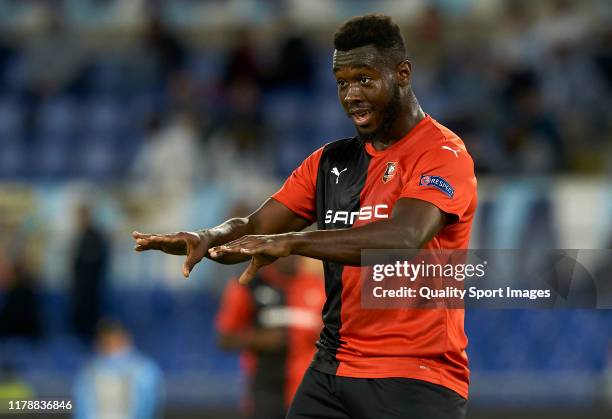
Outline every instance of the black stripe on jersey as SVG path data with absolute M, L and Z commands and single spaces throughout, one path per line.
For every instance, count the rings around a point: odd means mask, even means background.
M 255 412 L 267 411 L 285 412 L 284 399 L 286 384 L 286 377 L 287 350 L 257 353 L 257 359 L 255 368 L 250 378 L 251 394 Z M 247 285 L 250 292 L 255 309 L 254 318 L 255 329 L 266 329 L 274 326 L 267 324 L 268 318 L 274 314 L 274 310 L 283 309 L 286 305 L 286 294 L 282 289 L 274 286 L 266 281 L 261 276 L 257 276 Z M 277 414 L 266 417 L 279 417 L 283 415 Z
M 322 230 L 333 229 L 350 228 L 353 223 L 340 222 L 333 215 L 339 211 L 350 212 L 360 211 L 360 195 L 366 181 L 367 173 L 371 157 L 366 153 L 365 148 L 356 137 L 341 140 L 328 144 L 323 150 L 318 169 L 316 189 L 316 205 L 318 228 Z M 317 344 L 318 350 L 312 365 L 317 370 L 335 375 L 338 365 L 335 355 L 338 348 L 342 342 L 339 331 L 341 326 L 341 311 L 342 277 L 344 265 L 324 261 L 326 301 L 323 310 L 323 318 L 324 326 Z

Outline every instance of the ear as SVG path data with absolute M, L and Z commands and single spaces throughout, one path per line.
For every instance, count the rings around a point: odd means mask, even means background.
M 405 60 L 398 64 L 397 69 L 398 84 L 402 87 L 410 85 L 411 76 L 412 68 L 410 61 Z

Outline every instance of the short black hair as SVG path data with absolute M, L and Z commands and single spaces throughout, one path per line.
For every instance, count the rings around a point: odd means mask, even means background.
M 406 59 L 406 47 L 398 25 L 388 16 L 380 14 L 369 14 L 367 15 L 354 17 L 343 23 L 334 34 L 334 49 L 341 51 L 348 51 L 360 47 L 368 45 L 373 45 L 380 51 L 390 55 L 394 60 L 398 62 Z

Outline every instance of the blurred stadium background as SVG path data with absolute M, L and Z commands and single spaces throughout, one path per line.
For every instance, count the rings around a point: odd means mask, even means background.
M 132 252 L 131 230 L 164 232 L 212 226 L 268 197 L 301 160 L 324 142 L 354 134 L 338 103 L 331 71 L 331 35 L 339 22 L 351 16 L 376 11 L 392 15 L 404 30 L 414 68 L 414 89 L 424 109 L 463 137 L 477 163 L 480 201 L 472 248 L 540 248 L 607 249 L 612 243 L 612 3 L 605 0 L 505 1 L 497 0 L 383 1 L 315 0 L 167 0 L 0 0 L 0 363 L 39 397 L 71 397 L 76 372 L 92 354 L 92 348 L 73 334 L 70 311 L 77 243 L 83 234 L 78 225 L 80 207 L 89 205 L 106 257 L 105 277 L 99 288 L 103 301 L 102 312 L 123 320 L 133 334 L 138 348 L 157 362 L 166 379 L 166 417 L 230 417 L 237 411 L 243 382 L 237 358 L 216 348 L 213 320 L 223 285 L 237 270 L 204 263 L 187 282 L 180 277 L 182 259 Z M 587 310 L 563 311 L 473 310 L 466 314 L 473 379 L 470 417 L 604 418 L 612 415 L 612 312 Z

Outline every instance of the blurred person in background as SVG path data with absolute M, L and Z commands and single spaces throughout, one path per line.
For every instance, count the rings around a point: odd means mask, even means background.
M 202 173 L 201 166 L 207 166 L 203 161 L 216 159 L 214 155 L 205 156 L 201 148 L 199 127 L 195 119 L 195 115 L 189 111 L 177 110 L 168 116 L 158 113 L 154 114 L 149 121 L 144 143 L 137 155 L 131 167 L 131 176 L 135 186 L 129 189 L 130 199 L 137 205 L 143 202 L 156 202 L 157 211 L 153 211 L 146 205 L 139 208 L 152 224 L 160 228 L 170 228 L 170 224 L 173 219 L 184 218 L 186 208 L 185 201 L 193 192 Z M 169 162 L 173 166 L 172 171 L 167 171 Z
M 225 188 L 242 197 L 259 193 L 260 185 L 274 182 L 273 176 L 276 163 L 274 156 L 273 143 L 270 139 L 270 131 L 262 110 L 263 92 L 268 76 L 262 70 L 253 41 L 254 35 L 245 30 L 241 30 L 236 33 L 232 45 L 225 58 L 222 79 L 219 86 L 219 104 L 210 110 L 215 114 L 215 121 L 208 134 L 201 162 L 196 169 L 205 173 L 206 179 L 222 183 Z M 243 180 L 247 178 L 251 179 L 248 183 Z
M 240 28 L 233 36 L 232 45 L 226 55 L 224 69 L 223 68 L 222 90 L 229 90 L 233 85 L 250 84 L 254 84 L 260 91 L 265 78 L 264 73 L 257 59 L 257 53 L 253 42 L 256 35 L 245 28 Z
M 163 82 L 171 79 L 185 69 L 185 65 L 187 58 L 187 51 L 182 41 L 170 30 L 164 24 L 159 15 L 153 14 L 147 22 L 144 34 L 144 41 L 147 52 L 148 59 L 152 60 L 158 78 L 158 82 Z
M 293 34 L 284 39 L 280 44 L 277 62 L 273 67 L 274 73 L 269 75 L 272 87 L 283 88 L 291 88 L 300 89 L 306 91 L 312 87 L 314 82 L 315 66 L 311 46 L 307 37 L 297 34 Z
M 268 185 L 273 182 L 273 176 L 276 163 L 270 146 L 266 144 L 265 139 L 268 133 L 266 125 L 255 116 L 236 115 L 235 120 L 230 123 L 229 121 L 212 133 L 205 147 L 205 164 L 199 165 L 198 170 L 205 172 L 208 179 L 222 182 L 225 187 L 242 197 L 256 195 L 253 191 L 258 189 L 257 185 Z M 252 86 L 245 86 L 244 95 L 249 95 L 248 89 Z M 244 182 L 246 178 L 250 179 L 248 183 Z M 256 107 L 256 101 L 252 104 Z
M 245 285 L 256 276 L 258 269 L 291 254 L 324 260 L 326 300 L 323 312 L 324 327 L 317 343 L 318 350 L 297 391 L 288 413 L 287 418 L 312 417 L 358 418 L 373 417 L 463 419 L 466 415 L 469 380 L 463 310 L 366 310 L 361 307 L 360 280 L 363 249 L 468 249 L 472 223 L 477 203 L 476 181 L 473 162 L 461 139 L 422 110 L 411 87 L 412 68 L 399 27 L 387 16 L 372 14 L 354 18 L 341 25 L 334 35 L 333 71 L 336 79 L 338 99 L 357 130 L 356 136 L 327 144 L 314 152 L 293 172 L 281 189 L 249 217 L 233 219 L 211 229 L 162 235 L 133 233 L 136 251 L 155 250 L 187 256 L 182 272 L 187 278 L 193 267 L 205 257 L 228 264 L 251 260 L 238 282 Z M 316 221 L 319 230 L 300 232 Z
M 72 324 L 77 335 L 88 342 L 92 339 L 95 333 L 97 324 L 101 316 L 102 297 L 106 274 L 109 263 L 109 244 L 105 235 L 94 219 L 91 207 L 86 204 L 81 204 L 76 210 L 77 233 L 74 239 L 73 256 L 71 267 L 72 278 L 71 283 Z
M 23 56 L 23 76 L 26 83 L 23 95 L 26 103 L 30 110 L 27 119 L 26 128 L 34 128 L 37 124 L 37 108 L 45 102 L 50 97 L 81 92 L 87 69 L 87 51 L 82 37 L 72 31 L 68 25 L 62 12 L 62 5 L 57 9 L 50 3 L 45 7 L 44 22 L 41 29 L 24 45 Z
M 165 391 L 162 372 L 152 360 L 137 351 L 134 347 L 130 333 L 116 320 L 105 319 L 100 322 L 96 337 L 97 355 L 79 372 L 75 381 L 73 391 L 75 419 L 153 419 L 162 417 Z
M 286 411 L 315 352 L 315 343 L 322 326 L 320 315 L 325 298 L 322 277 L 304 271 L 299 265 L 305 259 L 295 256 L 282 259 L 260 271 L 255 279 L 246 287 L 240 285 L 236 279 L 227 284 L 217 316 L 216 325 L 219 335 L 218 344 L 223 349 L 241 351 L 243 369 L 248 378 L 248 393 L 245 409 L 246 416 L 255 419 L 284 419 Z
M 39 298 L 35 279 L 28 270 L 26 263 L 21 258 L 14 261 L 4 255 L 0 248 L 0 338 L 13 337 L 23 337 L 33 339 L 39 338 L 42 333 Z
M 4 94 L 12 88 L 6 81 L 8 74 L 9 65 L 13 59 L 17 56 L 17 48 L 9 42 L 10 38 L 9 34 L 0 27 L 0 93 Z
M 531 70 L 512 71 L 508 76 L 503 96 L 506 100 L 506 112 L 501 131 L 503 136 L 505 152 L 504 164 L 507 171 L 514 174 L 539 174 L 557 172 L 567 168 L 567 161 L 565 149 L 565 144 L 558 126 L 552 115 L 544 106 L 541 96 L 540 81 L 537 74 Z
M 160 112 L 155 114 L 150 118 L 144 145 L 137 156 L 132 166 L 132 176 L 138 183 L 143 192 L 151 196 L 162 196 L 166 199 L 173 200 L 191 191 L 198 172 L 198 162 L 201 155 L 198 143 L 199 139 L 199 133 L 192 114 L 188 112 L 176 112 L 165 118 Z M 174 165 L 173 170 L 169 173 L 167 169 L 168 162 L 181 162 Z

